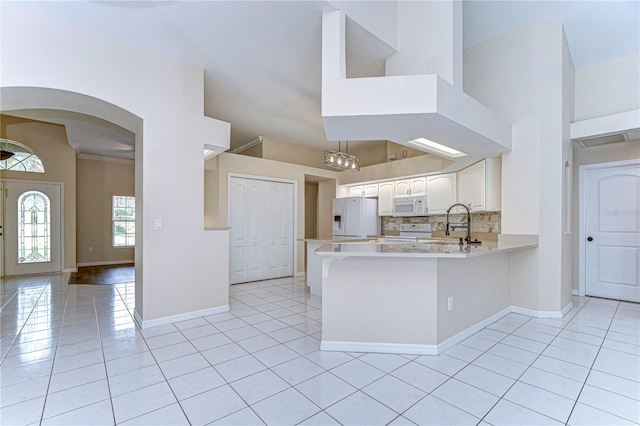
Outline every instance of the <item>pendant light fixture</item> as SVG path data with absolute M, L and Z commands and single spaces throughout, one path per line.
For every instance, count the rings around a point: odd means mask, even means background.
M 14 153 L 9 151 L 6 151 L 2 149 L 0 149 L 0 161 L 6 160 L 14 156 Z
M 14 156 L 15 152 L 9 151 L 9 144 L 9 140 L 2 138 L 4 139 L 0 139 L 0 161 L 3 161 L 8 159 Z
M 341 141 L 339 141 L 339 146 L 338 151 L 325 150 L 324 155 L 324 164 L 329 167 L 334 168 L 338 170 L 345 171 L 360 171 L 359 159 L 355 156 L 348 153 L 348 141 L 346 141 L 346 152 L 341 152 Z

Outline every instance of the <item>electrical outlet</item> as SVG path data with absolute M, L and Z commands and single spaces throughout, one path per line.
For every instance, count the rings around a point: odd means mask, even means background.
M 91 246 L 89 246 L 88 251 L 91 252 L 93 251 L 93 247 Z
M 454 300 L 453 296 L 449 296 L 451 297 L 448 297 L 448 311 L 454 310 L 453 309 Z
M 154 229 L 157 230 L 161 230 L 162 228 L 162 219 L 156 218 L 154 221 Z

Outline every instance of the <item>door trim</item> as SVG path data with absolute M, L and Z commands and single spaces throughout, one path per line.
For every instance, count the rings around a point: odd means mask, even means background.
M 293 184 L 293 235 L 292 237 L 294 246 L 293 253 L 293 265 L 292 272 L 294 277 L 299 275 L 297 265 L 297 255 L 299 240 L 298 242 L 297 235 L 298 217 L 297 213 L 298 207 L 298 180 L 282 178 L 246 174 L 242 173 L 228 172 L 227 177 L 227 225 L 229 226 L 230 217 L 231 217 L 230 199 L 231 189 L 231 178 L 236 178 L 251 179 L 255 180 L 277 182 L 282 183 Z
M 578 246 L 578 296 L 586 296 L 586 246 L 585 242 L 586 238 L 586 213 L 585 209 L 586 201 L 586 187 L 585 189 L 586 176 L 589 171 L 637 165 L 640 166 L 640 159 L 631 159 L 602 163 L 588 164 L 579 166 L 579 193 L 578 216 L 579 224 L 578 239 L 579 239 Z
M 72 272 L 64 269 L 65 261 L 65 216 L 64 205 L 65 201 L 64 192 L 65 189 L 64 182 L 54 181 L 33 180 L 23 179 L 0 179 L 1 182 L 6 183 L 24 183 L 28 184 L 31 183 L 43 184 L 58 185 L 60 188 L 60 236 L 59 240 L 60 246 L 59 248 L 60 252 L 60 258 L 59 273 Z M 4 249 L 2 257 L 0 261 L 3 265 L 2 271 L 5 272 L 5 261 L 7 246 L 6 248 L 6 240 L 3 244 Z M 5 194 L 1 194 L 2 198 L 2 204 L 6 209 L 5 200 Z M 75 267 L 74 271 L 78 269 Z

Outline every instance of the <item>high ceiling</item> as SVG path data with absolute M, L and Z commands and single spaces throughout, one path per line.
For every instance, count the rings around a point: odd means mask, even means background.
M 205 114 L 231 123 L 231 148 L 238 147 L 260 135 L 296 144 L 325 149 L 327 144 L 320 112 L 321 80 L 321 14 L 336 8 L 328 1 L 43 1 L 32 2 L 22 1 L 10 3 L 64 22 L 174 58 L 199 65 L 205 69 Z M 581 68 L 638 52 L 640 42 L 638 1 L 491 1 L 473 0 L 464 2 L 464 46 L 468 47 L 540 17 L 563 21 L 575 67 Z M 9 112 L 13 115 L 64 124 L 67 128 L 70 143 L 83 153 L 129 158 L 133 156 L 132 136 L 109 125 L 81 116 L 43 110 Z M 365 56 L 353 57 L 351 67 L 370 67 Z M 378 52 L 368 52 L 369 57 L 389 55 L 389 47 L 380 43 Z M 371 2 L 367 7 L 380 7 L 384 2 Z

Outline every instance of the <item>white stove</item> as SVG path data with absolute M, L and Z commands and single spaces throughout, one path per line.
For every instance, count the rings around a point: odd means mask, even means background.
M 400 231 L 399 236 L 386 236 L 384 241 L 416 242 L 418 238 L 428 238 L 432 237 L 432 229 L 431 224 L 427 223 L 402 223 L 399 230 Z

